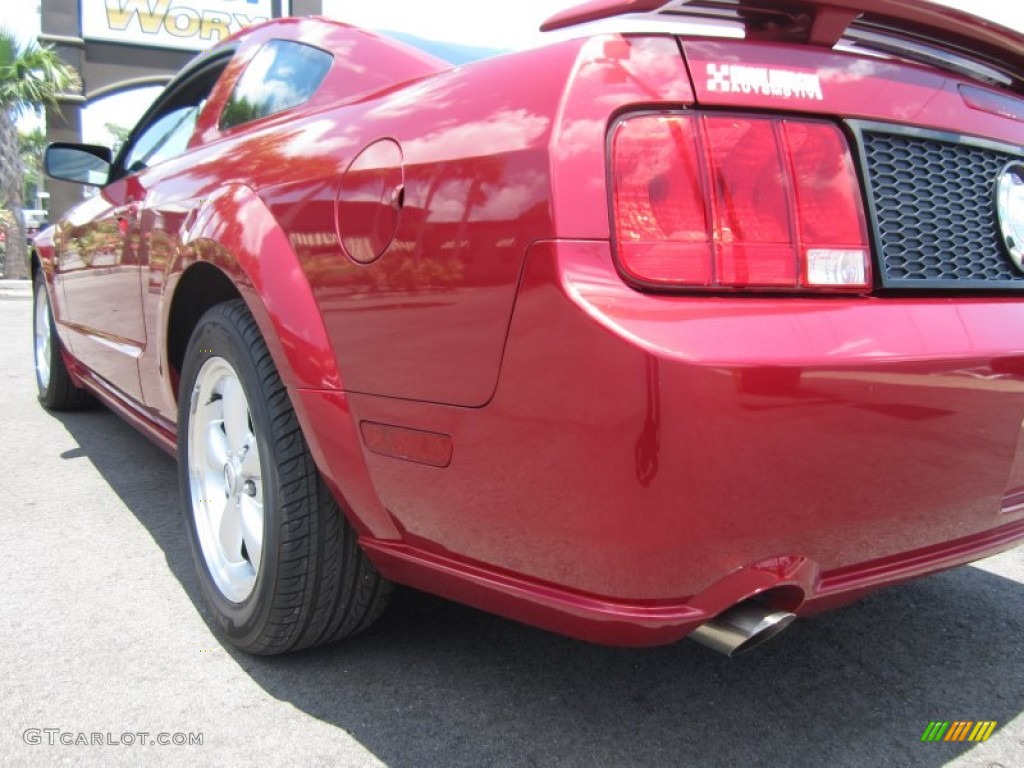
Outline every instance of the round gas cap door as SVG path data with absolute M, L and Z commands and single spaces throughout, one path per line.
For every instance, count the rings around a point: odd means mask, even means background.
M 339 240 L 347 256 L 357 263 L 367 264 L 379 258 L 389 246 L 396 232 L 404 202 L 404 176 L 402 151 L 398 143 L 390 139 L 381 139 L 364 148 L 350 165 L 342 178 L 336 201 L 336 224 Z

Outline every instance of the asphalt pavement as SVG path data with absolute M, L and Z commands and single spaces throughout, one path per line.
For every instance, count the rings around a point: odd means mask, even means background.
M 731 661 L 689 641 L 665 648 L 622 650 L 580 643 L 413 591 L 400 590 L 388 612 L 371 631 L 350 641 L 285 657 L 256 659 L 232 650 L 207 626 L 198 602 L 196 582 L 184 541 L 174 462 L 106 409 L 64 415 L 48 414 L 36 402 L 31 363 L 29 286 L 0 282 L 0 585 L 0 765 L 166 765 L 541 766 L 1024 766 L 1024 549 L 881 592 L 844 609 L 797 622 L 776 640 Z M 999 725 L 986 743 L 921 743 L 922 732 L 932 720 L 995 720 Z

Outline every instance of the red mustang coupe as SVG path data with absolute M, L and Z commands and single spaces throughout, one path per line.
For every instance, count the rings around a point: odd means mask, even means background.
M 50 175 L 100 188 L 34 241 L 35 366 L 42 405 L 59 411 L 99 399 L 177 457 L 187 533 L 204 597 L 226 638 L 245 651 L 270 655 L 360 632 L 380 616 L 394 581 L 589 641 L 626 645 L 670 643 L 688 634 L 728 654 L 770 638 L 795 617 L 838 606 L 878 588 L 1004 551 L 1024 537 L 1024 37 L 975 17 L 918 0 L 671 0 L 598 0 L 550 19 L 553 43 L 456 66 L 394 39 L 322 19 L 282 20 L 251 29 L 203 53 L 168 86 L 115 157 L 104 147 L 55 143 L 46 156 Z

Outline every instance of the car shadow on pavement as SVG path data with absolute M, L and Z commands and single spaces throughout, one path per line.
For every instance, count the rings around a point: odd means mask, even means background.
M 654 649 L 614 649 L 580 643 L 410 590 L 399 590 L 388 612 L 369 633 L 329 647 L 276 658 L 253 658 L 222 644 L 240 667 L 271 695 L 349 733 L 388 766 L 457 765 L 877 765 L 938 766 L 981 745 L 920 742 L 923 731 L 931 720 L 994 720 L 1003 726 L 1024 711 L 1023 584 L 968 566 L 878 593 L 842 610 L 797 622 L 773 642 L 730 661 L 690 642 Z M 59 416 L 85 454 L 163 550 L 172 573 L 202 612 L 182 528 L 174 463 L 113 415 L 100 411 Z

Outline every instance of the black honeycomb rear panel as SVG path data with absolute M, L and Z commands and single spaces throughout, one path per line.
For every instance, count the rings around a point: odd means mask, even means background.
M 864 129 L 859 132 L 861 155 L 873 210 L 874 225 L 883 286 L 918 290 L 922 288 L 1024 290 L 1024 273 L 1013 264 L 1000 240 L 995 205 L 995 188 L 998 177 L 1008 163 L 1020 157 L 995 145 L 969 143 L 956 136 L 945 138 L 911 132 Z

